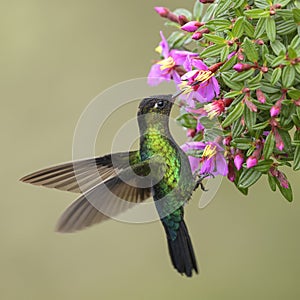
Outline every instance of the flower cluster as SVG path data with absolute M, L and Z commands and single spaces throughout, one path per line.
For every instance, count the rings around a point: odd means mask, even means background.
M 156 49 L 160 57 L 153 65 L 148 76 L 149 85 L 156 85 L 164 81 L 173 81 L 178 89 L 183 91 L 181 98 L 181 113 L 177 121 L 186 129 L 187 141 L 182 147 L 189 157 L 193 173 L 227 176 L 243 194 L 247 194 L 249 187 L 266 174 L 271 189 L 275 192 L 276 186 L 287 200 L 292 201 L 292 189 L 282 169 L 290 166 L 296 171 L 300 169 L 300 39 L 299 34 L 300 8 L 295 0 L 279 0 L 274 4 L 268 0 L 252 1 L 231 1 L 197 0 L 192 13 L 185 9 L 171 10 L 165 7 L 155 7 L 155 11 L 176 29 L 167 39 L 161 31 L 161 41 Z M 204 3 L 207 7 L 204 13 Z

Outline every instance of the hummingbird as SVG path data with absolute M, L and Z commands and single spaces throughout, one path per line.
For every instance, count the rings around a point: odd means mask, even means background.
M 169 116 L 177 94 L 150 96 L 140 102 L 137 115 L 140 134 L 140 143 L 139 150 L 109 154 L 101 157 L 90 158 L 62 164 L 44 169 L 28 175 L 19 180 L 35 185 L 43 186 L 81 194 L 63 213 L 59 219 L 56 228 L 58 232 L 67 233 L 74 232 L 109 219 L 146 200 L 152 196 L 161 222 L 167 237 L 168 248 L 172 264 L 178 272 L 189 277 L 198 272 L 197 262 L 188 230 L 184 220 L 184 207 L 196 189 L 200 186 L 205 190 L 201 180 L 208 175 L 196 176 L 192 173 L 188 157 L 175 141 L 170 133 L 169 124 Z M 120 199 L 124 201 L 115 201 L 115 198 Z M 102 212 L 109 211 L 109 215 Z

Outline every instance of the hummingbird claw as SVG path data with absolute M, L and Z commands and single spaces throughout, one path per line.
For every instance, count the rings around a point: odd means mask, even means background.
M 207 191 L 208 191 L 205 187 L 203 183 L 203 180 L 206 178 L 211 176 L 211 177 L 215 178 L 215 176 L 211 173 L 206 173 L 204 174 L 200 174 L 202 175 L 196 174 L 194 174 L 194 176 L 196 183 L 194 188 L 194 192 L 200 185 L 201 190 L 206 192 Z

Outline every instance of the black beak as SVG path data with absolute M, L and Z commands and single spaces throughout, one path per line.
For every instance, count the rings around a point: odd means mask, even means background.
M 178 91 L 174 94 L 172 95 L 171 100 L 174 104 L 176 98 L 181 95 L 184 91 L 185 90 L 180 90 Z

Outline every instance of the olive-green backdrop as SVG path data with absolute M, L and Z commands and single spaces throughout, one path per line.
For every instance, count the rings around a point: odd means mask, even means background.
M 266 180 L 262 180 L 251 189 L 249 197 L 245 197 L 235 190 L 232 184 L 225 180 L 212 203 L 204 209 L 198 209 L 199 191 L 186 209 L 186 217 L 200 266 L 200 275 L 187 279 L 176 273 L 171 266 L 164 234 L 159 222 L 136 225 L 112 221 L 75 234 L 63 235 L 55 233 L 53 229 L 57 218 L 63 209 L 75 198 L 74 194 L 22 184 L 18 180 L 21 176 L 43 167 L 71 159 L 73 134 L 78 119 L 89 101 L 103 90 L 118 82 L 147 75 L 152 59 L 157 58 L 154 49 L 159 41 L 159 30 L 163 28 L 163 22 L 152 9 L 154 5 L 163 5 L 174 9 L 180 6 L 191 8 L 194 1 L 164 1 L 52 0 L 2 1 L 0 13 L 1 156 L 0 245 L 0 298 L 4 300 L 46 300 L 147 299 L 201 299 L 205 300 L 224 299 L 236 300 L 243 299 L 300 299 L 300 194 L 299 175 L 288 173 L 294 189 L 295 200 L 291 205 L 279 195 L 270 191 Z M 97 152 L 102 155 L 108 151 L 111 132 L 106 132 Z M 127 112 L 134 115 L 132 108 Z

